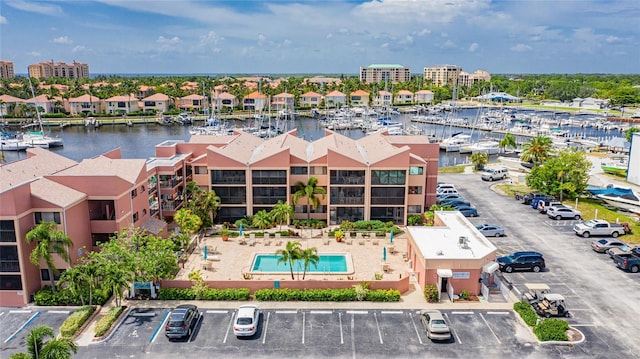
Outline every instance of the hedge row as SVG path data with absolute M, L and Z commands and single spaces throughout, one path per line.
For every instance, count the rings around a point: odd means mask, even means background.
M 34 304 L 38 306 L 65 306 L 69 305 L 76 306 L 81 305 L 82 301 L 77 293 L 73 293 L 69 288 L 65 287 L 60 288 L 55 292 L 53 292 L 50 286 L 45 286 L 34 295 Z M 92 294 L 92 304 L 103 305 L 107 301 L 110 296 L 110 291 L 107 289 L 95 289 Z M 89 295 L 88 291 L 83 289 L 84 301 L 88 303 Z
M 247 288 L 240 288 L 220 289 L 208 288 L 201 293 L 200 294 L 200 299 L 203 300 L 231 301 L 240 300 L 248 300 L 250 297 L 250 290 Z M 176 288 L 161 288 L 158 294 L 158 299 L 163 300 L 195 300 L 196 296 L 194 292 L 191 288 L 182 289 Z
M 90 317 L 93 313 L 96 307 L 87 305 L 78 309 L 69 316 L 63 323 L 60 328 L 60 332 L 62 336 L 66 337 L 70 337 L 74 336 L 79 329 Z
M 332 301 L 336 302 L 343 301 L 357 301 L 357 295 L 356 290 L 352 288 L 340 289 L 290 289 L 284 288 L 282 289 L 263 289 L 257 290 L 254 294 L 254 298 L 259 301 Z M 364 300 L 375 302 L 394 302 L 400 300 L 401 295 L 398 290 L 388 289 L 390 290 L 368 290 Z
M 108 314 L 104 316 L 96 323 L 95 328 L 95 337 L 100 337 L 104 336 L 123 311 L 125 307 L 120 306 L 116 307 L 109 308 Z
M 529 303 L 522 301 L 514 304 L 514 310 L 518 313 L 528 326 L 533 327 L 533 332 L 540 341 L 568 341 L 568 337 L 566 331 L 570 328 L 567 322 L 561 319 L 551 318 L 540 321 L 538 316 Z

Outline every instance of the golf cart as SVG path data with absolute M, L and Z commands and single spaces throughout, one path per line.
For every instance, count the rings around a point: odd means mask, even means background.
M 570 313 L 566 310 L 566 306 L 563 295 L 548 293 L 543 295 L 542 299 L 532 305 L 537 314 L 548 318 L 552 316 L 557 317 L 563 316 L 566 317 L 570 317 Z
M 550 288 L 548 285 L 541 283 L 525 283 L 525 287 L 527 288 L 527 292 L 524 293 L 521 300 L 533 304 L 541 300 L 545 294 L 550 293 Z

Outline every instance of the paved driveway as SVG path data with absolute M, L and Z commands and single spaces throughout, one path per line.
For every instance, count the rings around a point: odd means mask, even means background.
M 554 221 L 510 197 L 499 195 L 489 188 L 496 183 L 483 182 L 478 174 L 464 174 L 460 175 L 440 175 L 439 181 L 454 183 L 463 196 L 478 208 L 480 217 L 471 219 L 476 224 L 487 222 L 503 225 L 508 236 L 500 238 L 489 238 L 498 248 L 499 255 L 519 250 L 535 250 L 544 254 L 548 270 L 541 273 L 518 272 L 504 275 L 519 291 L 525 291 L 524 282 L 543 282 L 549 285 L 552 291 L 565 296 L 569 310 L 574 316 L 567 321 L 587 334 L 587 340 L 600 346 L 606 356 L 614 355 L 638 357 L 640 352 L 640 344 L 635 333 L 640 333 L 640 307 L 638 297 L 640 290 L 640 275 L 624 272 L 615 267 L 607 255 L 593 252 L 590 247 L 591 239 L 586 239 L 576 236 L 569 228 L 575 221 L 564 220 Z

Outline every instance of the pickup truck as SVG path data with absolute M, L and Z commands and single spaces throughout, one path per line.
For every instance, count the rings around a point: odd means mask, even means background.
M 581 236 L 585 238 L 592 236 L 611 236 L 615 238 L 626 233 L 626 229 L 622 224 L 612 223 L 602 220 L 590 220 L 574 225 L 573 230 L 576 234 Z
M 617 267 L 621 269 L 629 271 L 633 273 L 636 273 L 640 271 L 640 256 L 634 255 L 614 255 L 614 261 Z
M 610 248 L 607 252 L 612 259 L 616 255 L 622 255 L 626 254 L 635 255 L 639 255 L 640 257 L 640 246 L 637 246 L 633 247 L 627 244 L 620 247 L 618 247 Z

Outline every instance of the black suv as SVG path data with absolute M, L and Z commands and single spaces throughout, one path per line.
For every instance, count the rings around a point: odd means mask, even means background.
M 177 338 L 190 337 L 193 329 L 198 321 L 200 314 L 196 305 L 180 305 L 172 310 L 165 328 L 165 335 L 170 339 Z
M 534 272 L 539 272 L 545 268 L 545 261 L 541 253 L 529 251 L 523 252 L 515 252 L 506 256 L 497 258 L 500 270 L 504 272 L 510 273 L 516 270 L 531 270 Z

